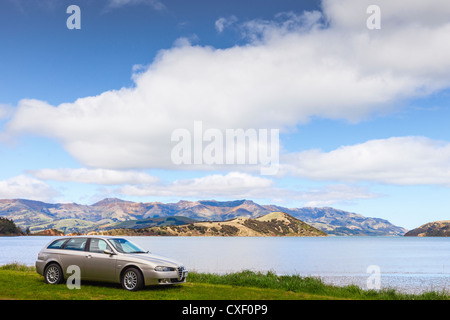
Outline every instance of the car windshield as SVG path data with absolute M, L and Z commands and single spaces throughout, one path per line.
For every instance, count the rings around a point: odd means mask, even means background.
M 124 239 L 109 239 L 110 243 L 113 245 L 116 250 L 122 253 L 146 253 L 149 252 L 141 248 L 137 245 L 128 240 Z

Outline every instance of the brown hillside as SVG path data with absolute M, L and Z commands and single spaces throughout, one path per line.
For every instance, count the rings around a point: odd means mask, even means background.
M 177 226 L 166 226 L 154 227 L 143 229 L 117 229 L 101 232 L 101 234 L 114 235 L 156 235 L 179 236 L 325 236 L 327 234 L 285 213 L 279 212 L 274 212 L 255 219 L 245 218 L 237 218 L 225 221 L 217 221 L 215 222 L 209 221 Z

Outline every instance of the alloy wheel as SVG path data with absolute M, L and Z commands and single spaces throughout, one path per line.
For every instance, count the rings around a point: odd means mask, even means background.
M 54 265 L 52 265 L 47 269 L 46 276 L 47 282 L 50 284 L 57 284 L 60 280 L 60 271 L 58 267 Z
M 124 276 L 123 283 L 126 289 L 129 290 L 133 290 L 136 288 L 138 281 L 138 276 L 135 271 L 131 270 L 130 270 L 126 272 Z

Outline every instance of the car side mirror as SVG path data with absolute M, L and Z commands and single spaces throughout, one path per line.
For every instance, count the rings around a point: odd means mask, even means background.
M 103 251 L 105 254 L 114 255 L 115 253 L 111 251 L 106 249 L 106 250 Z

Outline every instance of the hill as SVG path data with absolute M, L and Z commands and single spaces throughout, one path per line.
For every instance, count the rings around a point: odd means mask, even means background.
M 327 234 L 283 212 L 274 212 L 255 219 L 247 218 L 236 218 L 224 221 L 208 221 L 176 226 L 176 225 L 152 227 L 144 229 L 115 229 L 107 231 L 97 232 L 90 234 L 115 235 L 155 235 L 178 236 L 325 236 Z
M 56 229 L 49 229 L 34 233 L 33 235 L 38 236 L 64 236 L 64 232 L 62 232 Z
M 21 230 L 17 227 L 13 220 L 8 219 L 6 218 L 0 217 L 0 236 L 14 236 L 21 235 L 23 234 Z
M 116 228 L 118 223 L 156 218 L 182 217 L 202 221 L 222 221 L 237 218 L 254 218 L 273 212 L 284 212 L 329 234 L 336 235 L 402 235 L 407 231 L 403 228 L 393 225 L 387 220 L 369 217 L 328 207 L 324 208 L 289 208 L 273 205 L 261 205 L 250 200 L 219 201 L 213 200 L 189 201 L 182 200 L 176 203 L 164 203 L 158 202 L 138 203 L 112 198 L 108 198 L 91 205 L 82 205 L 74 203 L 58 204 L 49 204 L 43 202 L 19 199 L 5 200 L 0 200 L 0 216 L 12 219 L 23 229 L 30 228 L 31 232 L 35 232 L 53 228 L 67 232 L 84 232 Z M 122 227 L 133 228 L 126 225 Z
M 446 220 L 448 221 L 437 221 L 428 223 L 407 232 L 404 236 L 430 237 L 449 237 L 450 235 L 450 220 Z
M 266 208 L 272 211 L 283 211 L 329 234 L 345 236 L 345 235 L 366 236 L 401 236 L 408 231 L 404 228 L 393 225 L 389 221 L 380 218 L 366 217 L 360 214 L 345 211 L 329 207 L 316 208 L 312 207 L 295 208 L 291 209 L 272 205 L 267 205 Z
M 150 218 L 139 220 L 129 220 L 112 224 L 99 228 L 102 229 L 108 230 L 113 229 L 131 229 L 146 228 L 158 226 L 181 225 L 188 224 L 196 222 L 196 220 L 191 218 L 180 216 L 173 216 L 169 217 L 164 217 Z

